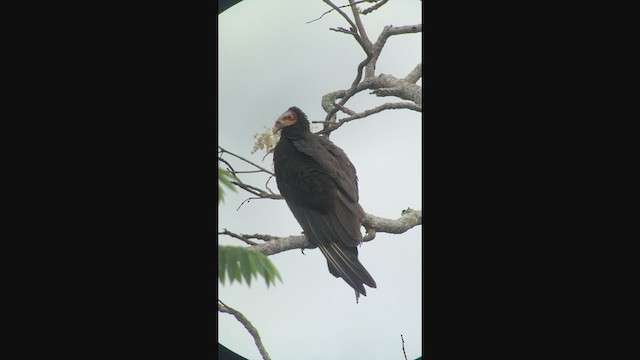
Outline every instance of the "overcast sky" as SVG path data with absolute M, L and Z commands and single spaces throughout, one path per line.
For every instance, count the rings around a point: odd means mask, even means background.
M 411 360 L 422 355 L 422 274 L 422 227 L 418 226 L 401 235 L 379 233 L 375 240 L 361 245 L 359 259 L 377 282 L 378 289 L 367 289 L 367 295 L 356 304 L 353 290 L 341 279 L 333 277 L 328 271 L 326 261 L 319 250 L 293 250 L 270 256 L 284 279 L 268 289 L 261 278 L 249 287 L 245 284 L 219 285 L 219 299 L 242 312 L 258 330 L 273 360 L 381 359 L 404 359 L 400 334 L 404 337 L 407 358 Z M 354 79 L 357 66 L 366 56 L 352 36 L 328 30 L 332 27 L 349 27 L 343 18 L 333 12 L 310 24 L 305 23 L 321 15 L 330 8 L 320 0 L 245 0 L 219 15 L 219 144 L 226 149 L 271 169 L 273 157 L 269 155 L 263 160 L 264 153 L 251 154 L 255 134 L 271 127 L 278 116 L 292 106 L 298 106 L 306 113 L 310 121 L 323 120 L 325 112 L 320 105 L 321 97 L 328 92 L 348 88 Z M 331 140 L 346 152 L 358 172 L 361 205 L 370 214 L 396 220 L 407 207 L 422 209 L 421 114 L 410 110 L 391 110 L 348 123 L 331 135 Z M 259 233 L 280 236 L 299 235 L 302 231 L 283 200 L 253 200 L 236 209 L 251 195 L 241 189 L 236 193 L 226 192 L 226 201 L 219 206 L 219 231 L 225 228 L 233 232 L 250 234 Z M 376 74 L 384 73 L 404 78 L 421 60 L 421 33 L 390 37 L 377 64 Z M 374 42 L 385 25 L 401 26 L 421 23 L 421 2 L 417 0 L 391 0 L 382 9 L 362 18 L 370 38 Z M 219 313 L 219 342 L 248 359 L 261 359 L 252 337 L 232 315 Z M 363 92 L 346 104 L 358 112 L 380 104 L 384 100 Z M 268 177 L 261 175 L 246 174 L 246 183 L 262 187 Z M 224 245 L 245 245 L 237 240 L 222 235 L 218 241 Z M 227 157 L 237 170 L 252 170 L 249 166 Z M 277 192 L 274 179 L 269 186 Z

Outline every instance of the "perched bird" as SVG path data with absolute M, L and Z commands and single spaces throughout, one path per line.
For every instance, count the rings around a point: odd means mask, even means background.
M 327 260 L 329 272 L 335 276 L 343 278 L 355 291 L 357 303 L 360 294 L 367 296 L 364 284 L 372 288 L 377 288 L 373 278 L 359 261 L 357 246 L 362 242 L 361 225 L 366 214 L 359 203 L 356 169 L 343 151 L 329 140 L 311 132 L 309 122 L 305 114 L 298 107 L 291 107 L 277 119 L 272 130 L 274 134 L 281 130 L 281 137 L 274 150 L 274 164 L 277 186 L 294 216 L 303 229 L 305 235 L 310 242 L 317 245 Z

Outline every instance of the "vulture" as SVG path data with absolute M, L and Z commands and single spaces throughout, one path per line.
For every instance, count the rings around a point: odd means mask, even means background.
M 336 277 L 340 277 L 355 290 L 357 303 L 360 294 L 366 296 L 365 284 L 372 288 L 377 288 L 374 279 L 359 261 L 357 247 L 363 240 L 360 228 L 366 213 L 358 203 L 359 199 L 356 170 L 343 150 L 327 139 L 311 132 L 309 122 L 305 114 L 298 107 L 291 107 L 277 119 L 272 131 L 275 135 L 280 130 L 281 136 L 274 150 L 274 167 L 277 186 L 298 223 L 302 228 L 307 239 L 320 249 L 327 261 L 329 272 Z

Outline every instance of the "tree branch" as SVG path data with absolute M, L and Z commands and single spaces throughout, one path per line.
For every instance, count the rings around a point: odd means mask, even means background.
M 361 37 L 363 41 L 365 46 L 370 50 L 372 45 L 366 33 L 365 27 L 364 26 L 360 17 L 360 14 L 353 0 L 349 0 L 350 5 L 354 18 L 357 30 Z M 368 54 L 371 51 L 367 51 Z
M 367 57 L 357 66 L 357 75 L 353 82 L 351 87 L 345 94 L 339 104 L 340 105 L 344 105 L 356 92 L 356 87 L 362 79 L 362 71 L 372 58 L 373 54 L 371 47 L 371 42 L 366 38 L 362 37 L 367 35 L 363 32 L 359 35 L 358 32 L 358 26 L 351 21 L 351 19 L 335 5 L 330 0 L 322 0 L 335 9 L 348 21 L 351 26 L 351 32 L 341 29 L 345 32 L 352 34 L 357 41 L 361 46 L 367 55 Z M 339 108 L 333 107 L 327 113 L 324 121 L 329 123 Z M 323 127 L 322 134 L 329 138 L 331 126 L 327 124 Z M 353 0 L 349 0 L 357 22 L 360 21 L 357 11 L 353 2 Z M 363 31 L 364 29 L 361 22 L 359 24 Z
M 263 344 L 259 334 L 257 330 L 251 323 L 243 314 L 236 310 L 226 305 L 222 301 L 218 300 L 218 311 L 230 314 L 234 316 L 247 330 L 254 339 L 254 341 L 261 355 L 264 360 L 272 360 Z
M 354 32 L 356 28 L 356 26 L 350 18 L 337 6 L 330 1 L 328 0 L 323 0 L 323 2 L 324 2 L 330 6 L 335 10 L 348 21 L 351 26 Z
M 223 147 L 218 146 L 218 147 L 223 153 L 227 153 L 237 158 L 246 162 L 267 173 L 271 175 L 274 175 L 274 173 L 250 161 L 240 156 L 228 151 L 228 150 L 221 148 Z
M 366 242 L 373 240 L 376 232 L 385 233 L 400 234 L 405 232 L 418 225 L 422 225 L 422 210 L 407 209 L 403 213 L 401 217 L 395 220 L 378 217 L 367 213 L 362 225 L 367 229 L 367 236 L 362 240 Z M 303 235 L 292 235 L 287 237 L 282 237 L 259 245 L 251 246 L 251 248 L 268 256 L 289 250 L 296 249 L 311 249 L 317 247 L 312 243 Z
M 334 91 L 323 96 L 321 104 L 327 114 L 323 122 L 314 122 L 324 124 L 323 129 L 315 134 L 327 136 L 345 123 L 344 119 L 338 122 L 336 116 L 337 111 L 346 109 L 345 105 L 348 100 L 357 93 L 366 89 L 374 90 L 372 93 L 378 96 L 395 96 L 405 100 L 414 102 L 416 106 L 401 105 L 407 108 L 422 112 L 422 87 L 414 83 L 422 76 L 422 64 L 417 65 L 415 69 L 403 79 L 398 79 L 390 75 L 381 74 L 375 77 L 375 66 L 388 38 L 395 35 L 422 32 L 422 24 L 394 27 L 390 25 L 384 27 L 375 44 L 371 44 L 366 37 L 367 46 L 364 39 L 366 35 L 359 37 L 355 33 L 353 22 L 345 15 L 352 27 L 351 32 L 344 29 L 340 31 L 354 35 L 367 54 L 367 58 L 359 64 L 356 78 L 349 89 Z M 358 25 L 363 27 L 355 7 L 351 6 Z M 371 109 L 370 114 L 384 110 L 386 108 L 376 109 Z M 363 67 L 365 71 L 365 79 L 361 80 Z M 335 7 L 329 0 L 322 0 L 328 4 Z M 353 113 L 345 112 L 353 117 Z M 346 118 L 348 122 L 354 118 Z M 336 104 L 337 98 L 341 100 Z
M 405 360 L 407 360 L 407 356 L 405 351 L 404 342 L 402 335 L 401 333 L 402 347 L 402 349 L 404 354 Z
M 365 15 L 374 11 L 375 10 L 376 10 L 388 2 L 388 0 L 382 0 L 376 4 L 362 11 L 361 14 Z
M 237 181 L 231 181 L 231 183 L 259 198 L 276 199 L 284 199 L 281 195 L 274 193 L 268 186 L 269 179 L 276 175 L 272 172 L 248 160 L 225 149 L 219 146 L 220 154 L 218 159 L 226 164 L 229 168 L 232 175 Z M 256 172 L 264 172 L 270 175 L 270 176 L 265 185 L 269 192 L 257 187 L 245 183 L 236 175 L 242 173 L 253 173 Z M 226 160 L 221 157 L 225 153 L 231 155 L 259 169 L 259 171 L 236 171 Z M 246 201 L 252 199 L 252 198 L 245 200 Z M 242 206 L 243 202 L 240 206 Z
M 406 76 L 403 80 L 409 83 L 416 83 L 422 76 L 422 63 L 420 63 Z
M 399 103 L 385 103 L 381 105 L 371 109 L 358 113 L 354 111 L 343 106 L 339 106 L 340 110 L 350 115 L 349 117 L 341 119 L 336 122 L 332 122 L 332 132 L 338 128 L 344 124 L 350 121 L 363 118 L 368 116 L 385 110 L 396 109 L 408 109 L 417 111 L 421 113 L 423 108 L 411 102 L 401 102 Z M 312 121 L 312 123 L 327 123 L 322 121 Z
M 277 199 L 275 200 L 284 199 L 281 195 L 277 194 L 269 193 L 261 189 L 251 185 L 246 184 L 241 181 L 236 177 L 237 181 L 231 181 L 231 183 L 254 195 L 260 197 L 258 198 Z
M 397 234 L 401 234 L 418 225 L 422 225 L 422 210 L 414 210 L 410 208 L 403 211 L 401 217 L 395 220 L 378 217 L 367 213 L 362 225 L 367 229 L 373 228 L 378 232 Z
M 318 18 L 307 22 L 305 23 L 307 24 L 320 20 L 323 16 L 335 10 L 335 9 L 332 8 L 332 9 L 325 12 Z M 357 4 L 365 2 L 371 2 L 368 0 L 361 0 L 359 1 L 358 1 L 354 4 Z M 342 8 L 350 6 L 350 4 L 346 4 L 348 5 L 343 5 L 338 7 L 338 8 Z M 389 0 L 384 0 L 384 2 L 388 1 Z M 372 7 L 374 7 L 373 5 Z
M 241 240 L 250 245 L 257 245 L 259 244 L 248 239 L 259 239 L 265 241 L 279 240 L 280 237 L 262 234 L 255 234 L 251 235 L 245 234 L 238 234 L 231 232 L 224 228 L 222 232 L 218 232 L 218 235 L 227 235 Z

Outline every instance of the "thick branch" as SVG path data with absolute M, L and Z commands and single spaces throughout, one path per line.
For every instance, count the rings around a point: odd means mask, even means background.
M 372 51 L 372 59 L 366 70 L 365 78 L 372 78 L 375 74 L 375 67 L 388 38 L 391 36 L 396 35 L 409 33 L 420 32 L 422 31 L 422 25 L 421 24 L 417 25 L 410 25 L 406 26 L 394 27 L 391 25 L 385 26 L 382 31 L 375 43 L 370 46 L 370 48 Z
M 379 232 L 398 234 L 403 233 L 416 226 L 422 224 L 422 210 L 414 210 L 409 208 L 409 209 L 403 211 L 402 216 L 396 220 L 388 219 L 375 216 L 376 215 L 367 214 L 363 222 L 363 226 L 367 229 L 371 228 Z
M 349 91 L 341 90 L 335 91 L 327 94 L 322 97 L 322 105 L 323 109 L 331 108 L 327 115 L 332 114 L 331 120 L 327 119 L 323 122 L 318 122 L 314 121 L 314 123 L 325 123 L 325 127 L 316 133 L 320 135 L 325 135 L 330 133 L 349 121 L 360 117 L 354 117 L 354 114 L 347 112 L 346 113 L 352 116 L 338 121 L 335 119 L 335 115 L 338 110 L 345 109 L 344 104 L 348 98 L 346 96 L 349 92 L 353 94 L 369 89 L 373 91 L 378 96 L 395 96 L 415 103 L 415 106 L 404 103 L 393 103 L 385 108 L 384 104 L 378 107 L 360 113 L 369 115 L 386 109 L 405 108 L 417 111 L 422 112 L 422 87 L 413 83 L 408 82 L 403 79 L 398 79 L 390 75 L 382 74 L 373 78 L 365 79 L 354 88 L 349 89 Z M 343 100 L 339 104 L 333 105 L 334 100 L 344 96 Z
M 422 76 L 422 63 L 419 63 L 403 80 L 409 83 L 416 83 Z
M 390 75 L 382 74 L 374 78 L 377 80 L 371 89 L 394 89 L 393 95 L 409 101 L 413 102 L 421 107 L 422 103 L 422 87 L 418 85 L 394 77 Z
M 363 222 L 363 226 L 367 229 L 368 236 L 364 238 L 365 242 L 373 240 L 375 232 L 399 234 L 403 233 L 418 225 L 422 225 L 422 210 L 407 209 L 400 218 L 395 220 L 378 217 L 373 215 L 367 214 Z M 261 244 L 250 247 L 268 256 L 289 250 L 296 249 L 309 249 L 317 247 L 306 239 L 305 235 L 292 235 L 287 237 L 284 237 Z
M 236 310 L 226 305 L 222 301 L 218 300 L 218 311 L 230 314 L 234 316 L 247 330 L 254 339 L 254 341 L 261 355 L 264 360 L 271 360 L 271 359 L 265 347 L 264 346 L 257 330 L 251 323 L 243 314 Z

